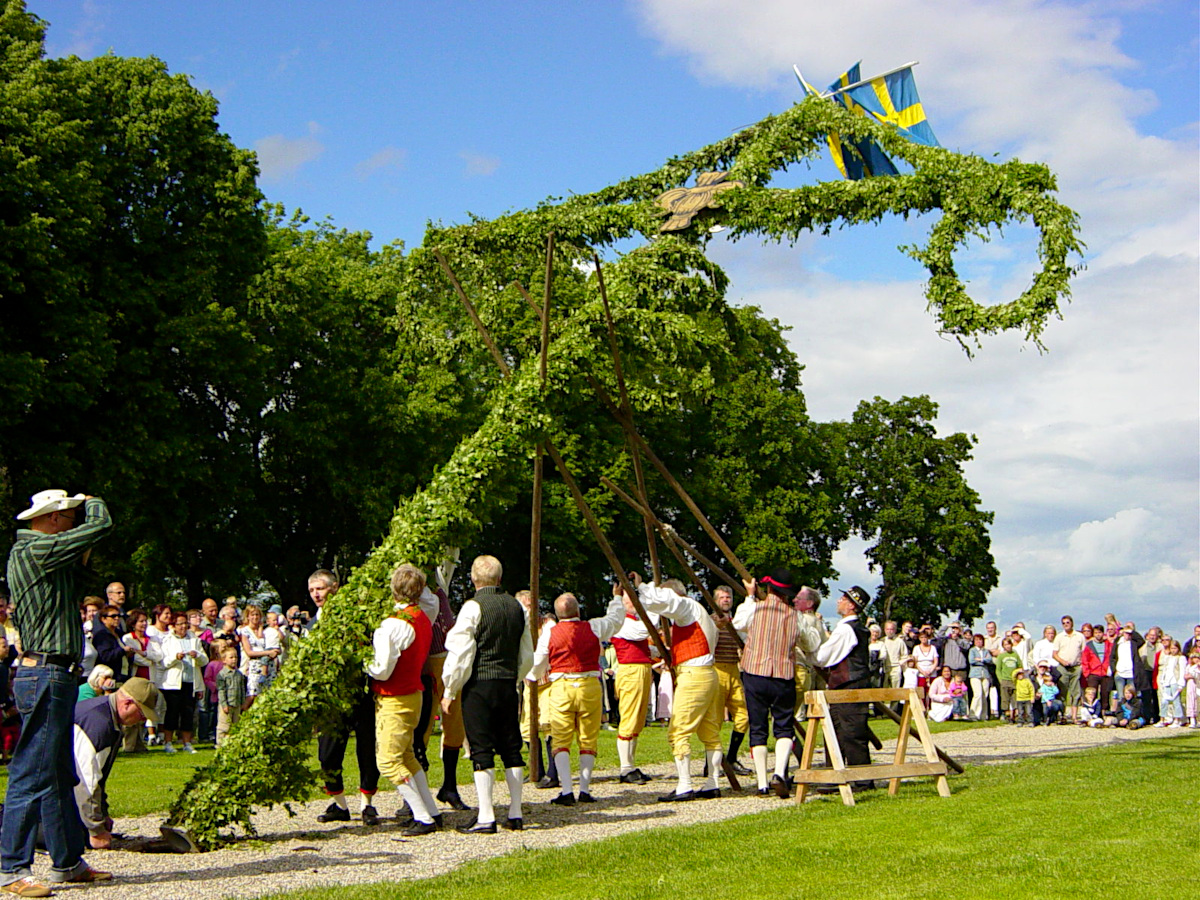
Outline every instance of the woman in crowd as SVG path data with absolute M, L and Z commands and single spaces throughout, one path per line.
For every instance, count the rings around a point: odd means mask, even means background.
M 271 684 L 277 671 L 276 661 L 282 652 L 277 635 L 272 636 L 270 644 L 261 609 L 253 604 L 246 608 L 244 616 L 246 624 L 237 629 L 241 644 L 244 672 L 247 677 L 247 692 L 250 703 Z
M 988 697 L 991 685 L 988 667 L 993 655 L 985 648 L 985 634 L 979 633 L 972 636 L 973 645 L 968 652 L 969 669 L 968 674 L 971 692 L 970 714 L 971 720 L 982 721 L 988 718 Z
M 939 722 L 947 721 L 951 717 L 953 710 L 953 698 L 951 690 L 953 679 L 952 671 L 949 666 L 944 666 L 940 674 L 931 681 L 928 688 L 929 718 L 934 721 Z
M 1106 709 L 1111 707 L 1113 686 L 1111 672 L 1111 659 L 1112 643 L 1108 638 L 1105 630 L 1099 624 L 1094 627 L 1086 624 L 1080 628 L 1086 639 L 1083 648 L 1081 662 L 1081 672 L 1084 688 L 1094 688 L 1102 707 Z M 1113 632 L 1114 636 L 1116 632 L 1115 626 Z
M 113 671 L 109 666 L 102 664 L 97 664 L 93 668 L 86 681 L 79 686 L 77 700 L 79 702 L 113 692 L 118 688 Z
M 926 709 L 930 709 L 929 686 L 936 677 L 938 669 L 938 651 L 932 644 L 932 631 L 926 627 L 922 627 L 918 637 L 918 644 L 913 648 L 912 656 L 916 664 L 919 689 L 924 689 L 924 702 Z

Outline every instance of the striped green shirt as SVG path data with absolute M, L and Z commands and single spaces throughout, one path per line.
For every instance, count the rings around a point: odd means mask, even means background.
M 23 650 L 52 654 L 62 654 L 81 660 L 83 636 L 79 608 L 84 588 L 82 559 L 86 551 L 103 538 L 113 525 L 105 501 L 94 497 L 84 503 L 84 521 L 67 531 L 51 535 L 25 529 L 18 530 L 8 561 L 7 576 L 14 609 L 13 617 L 19 633 Z

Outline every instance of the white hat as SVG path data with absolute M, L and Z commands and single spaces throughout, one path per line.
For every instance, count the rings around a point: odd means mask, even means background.
M 30 520 L 46 514 L 58 511 L 75 508 L 84 502 L 86 496 L 79 493 L 70 498 L 64 490 L 54 489 L 40 492 L 31 497 L 31 507 L 15 516 L 19 520 Z

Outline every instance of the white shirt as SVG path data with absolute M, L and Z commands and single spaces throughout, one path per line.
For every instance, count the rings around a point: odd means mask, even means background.
M 600 642 L 609 640 L 622 628 L 622 624 L 625 620 L 625 611 L 621 598 L 614 598 L 609 605 L 605 616 L 589 619 L 588 623 L 593 633 Z M 545 676 L 549 667 L 548 657 L 550 634 L 557 623 L 552 621 L 540 629 L 538 644 L 534 652 L 532 668 L 528 676 L 529 681 L 536 682 Z M 551 682 L 563 678 L 582 679 L 600 676 L 598 655 L 596 669 L 584 672 L 552 672 L 548 675 Z M 561 621 L 579 621 L 578 617 Z
M 1054 658 L 1054 645 L 1053 641 L 1043 638 L 1034 645 L 1032 653 L 1032 660 L 1035 666 L 1041 665 L 1056 666 L 1056 661 Z
M 199 692 L 204 690 L 202 676 L 203 667 L 207 665 L 208 659 L 199 640 L 190 635 L 180 638 L 173 634 L 167 634 L 162 639 L 160 647 L 162 655 L 164 672 L 160 687 L 166 690 L 176 690 L 184 688 L 184 682 L 190 682 L 194 691 Z M 194 659 L 187 655 L 192 650 L 198 654 Z M 183 659 L 176 658 L 180 652 L 185 654 Z
M 480 621 L 482 611 L 479 603 L 472 599 L 465 602 L 459 613 L 455 624 L 446 637 L 447 654 L 443 666 L 443 680 L 445 687 L 442 699 L 454 701 L 470 676 L 476 649 L 475 635 Z M 533 660 L 533 646 L 528 624 L 528 612 L 523 610 L 526 624 L 522 634 L 517 665 L 517 682 L 523 681 L 531 668 Z
M 677 594 L 674 590 L 663 588 L 644 582 L 638 589 L 639 599 L 648 613 L 655 614 L 668 619 L 678 626 L 685 627 L 698 622 L 707 640 L 709 653 L 688 660 L 681 665 L 689 666 L 712 666 L 714 662 L 713 650 L 716 646 L 718 638 L 717 627 L 708 612 L 695 599 Z
M 815 656 L 815 665 L 822 668 L 828 668 L 842 661 L 857 646 L 858 638 L 850 624 L 858 619 L 857 615 L 851 615 L 841 619 L 824 642 L 817 648 Z
M 378 681 L 386 681 L 392 674 L 396 664 L 403 651 L 409 648 L 415 639 L 415 630 L 409 623 L 399 618 L 388 616 L 373 633 L 373 659 L 366 665 L 366 672 L 369 677 Z

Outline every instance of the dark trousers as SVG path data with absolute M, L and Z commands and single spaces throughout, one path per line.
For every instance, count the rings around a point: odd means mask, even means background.
M 462 692 L 463 724 L 470 747 L 470 755 L 475 772 L 494 768 L 495 756 L 499 755 L 505 768 L 523 767 L 525 762 L 522 756 L 523 739 L 519 722 L 519 696 L 514 682 L 509 679 L 468 681 Z
M 794 714 L 796 694 L 794 678 L 786 679 L 755 675 L 743 672 L 742 680 L 749 723 L 749 742 L 751 747 L 766 745 L 768 740 L 768 719 L 770 719 L 776 740 L 783 738 L 794 739 Z
M 179 689 L 160 689 L 166 703 L 166 713 L 162 726 L 164 730 L 192 732 L 196 705 L 193 683 L 185 682 L 183 687 Z
M 373 796 L 377 791 L 380 774 L 377 766 L 375 752 L 375 708 L 373 694 L 363 693 L 350 713 L 336 731 L 318 736 L 318 758 L 325 784 L 325 790 L 329 795 L 344 793 L 343 764 L 350 734 L 353 732 L 356 738 L 356 756 L 359 768 L 359 786 L 362 793 Z
M 1151 688 L 1140 692 L 1140 697 L 1143 707 L 1143 714 L 1146 724 L 1150 724 L 1158 721 L 1160 717 L 1160 713 L 1157 690 L 1152 687 Z
M 34 667 L 18 666 L 12 683 L 15 702 L 24 725 L 10 765 L 0 841 L 3 876 L 0 883 L 6 883 L 15 876 L 30 875 L 39 825 L 41 825 L 54 871 L 71 874 L 80 865 L 85 847 L 85 834 L 73 794 L 76 781 L 73 742 L 73 714 L 79 686 L 78 677 L 63 666 L 41 665 Z
M 868 719 L 869 703 L 846 703 L 844 704 L 830 704 L 829 709 L 834 728 L 846 766 L 865 766 L 871 764 Z M 847 690 L 866 687 L 866 682 L 858 683 L 848 683 L 836 689 Z

